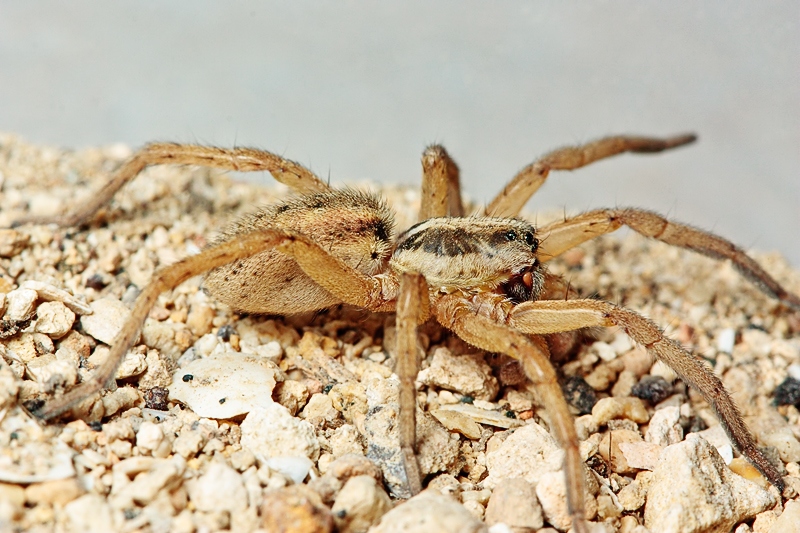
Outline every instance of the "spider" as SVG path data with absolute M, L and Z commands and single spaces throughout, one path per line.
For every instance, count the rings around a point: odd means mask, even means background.
M 213 296 L 237 310 L 251 313 L 284 315 L 317 311 L 344 303 L 375 312 L 395 312 L 397 328 L 397 373 L 401 380 L 399 436 L 411 493 L 422 490 L 422 477 L 415 457 L 416 401 L 414 382 L 417 370 L 416 328 L 431 317 L 471 345 L 517 359 L 551 416 L 551 430 L 564 450 L 568 508 L 576 531 L 584 531 L 584 472 L 572 417 L 549 358 L 547 336 L 597 326 L 617 326 L 670 367 L 712 405 L 736 448 L 777 488 L 784 488 L 780 473 L 763 455 L 720 380 L 698 359 L 668 337 L 649 319 L 612 303 L 591 299 L 568 299 L 559 279 L 546 271 L 545 263 L 582 243 L 625 226 L 645 236 L 719 259 L 727 259 L 762 291 L 794 309 L 800 309 L 800 298 L 786 291 L 739 247 L 720 237 L 639 208 L 597 209 L 538 228 L 516 216 L 552 170 L 572 170 L 623 152 L 655 153 L 692 143 L 697 137 L 690 134 L 664 138 L 614 136 L 551 152 L 522 169 L 480 213 L 466 217 L 461 198 L 458 167 L 441 145 L 429 146 L 422 155 L 423 177 L 419 222 L 394 238 L 393 215 L 377 196 L 351 189 L 333 189 L 303 166 L 264 150 L 161 143 L 147 145 L 121 166 L 102 189 L 67 216 L 22 219 L 14 223 L 54 223 L 65 227 L 85 224 L 122 186 L 150 164 L 190 164 L 240 171 L 267 171 L 298 194 L 292 199 L 258 211 L 235 222 L 203 251 L 159 270 L 137 298 L 129 319 L 114 341 L 110 355 L 91 378 L 65 394 L 45 402 L 34 414 L 48 421 L 107 386 L 159 295 L 192 277 L 206 273 L 205 286 Z

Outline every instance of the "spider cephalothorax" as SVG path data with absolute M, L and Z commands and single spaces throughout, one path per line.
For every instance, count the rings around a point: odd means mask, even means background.
M 176 144 L 151 144 L 134 155 L 101 191 L 68 216 L 19 220 L 74 225 L 86 222 L 125 183 L 150 164 L 194 164 L 240 171 L 265 170 L 300 194 L 296 199 L 259 211 L 234 223 L 205 251 L 157 271 L 141 293 L 107 357 L 90 379 L 35 411 L 44 420 L 58 416 L 108 384 L 125 353 L 138 338 L 141 326 L 161 293 L 198 274 L 209 272 L 204 284 L 213 295 L 237 309 L 258 313 L 288 314 L 312 311 L 343 303 L 375 312 L 396 310 L 397 372 L 401 380 L 399 428 L 410 493 L 420 491 L 423 482 L 414 454 L 415 441 L 417 325 L 431 317 L 469 343 L 488 352 L 505 354 L 518 361 L 549 413 L 550 429 L 564 449 L 567 503 L 576 531 L 584 531 L 584 471 L 572 418 L 549 358 L 547 336 L 601 326 L 618 326 L 655 357 L 669 365 L 713 406 L 733 443 L 777 488 L 784 486 L 779 470 L 763 455 L 722 383 L 705 365 L 643 316 L 606 301 L 578 299 L 559 279 L 545 272 L 543 263 L 588 240 L 626 225 L 639 234 L 717 258 L 724 258 L 769 295 L 790 307 L 800 310 L 800 298 L 786 290 L 741 249 L 718 236 L 641 209 L 598 209 L 535 229 L 530 223 L 514 218 L 552 170 L 571 170 L 622 152 L 656 152 L 693 142 L 693 134 L 664 139 L 618 136 L 551 152 L 523 169 L 482 212 L 464 218 L 456 166 L 441 146 L 428 147 L 423 156 L 423 193 L 419 223 L 402 233 L 394 244 L 392 214 L 376 196 L 347 189 L 336 191 L 303 166 L 266 151 L 244 148 L 228 149 Z

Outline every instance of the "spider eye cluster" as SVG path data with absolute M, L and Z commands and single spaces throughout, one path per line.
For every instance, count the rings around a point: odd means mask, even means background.
M 505 233 L 506 240 L 510 241 L 515 241 L 517 238 L 517 234 L 514 230 L 510 230 Z

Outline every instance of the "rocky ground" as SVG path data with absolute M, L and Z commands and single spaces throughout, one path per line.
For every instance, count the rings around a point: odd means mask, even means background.
M 205 295 L 198 277 L 161 296 L 136 344 L 118 370 L 114 389 L 85 402 L 59 424 L 41 425 L 19 406 L 62 391 L 85 379 L 103 359 L 133 300 L 156 268 L 198 251 L 231 217 L 286 195 L 285 188 L 257 188 L 201 168 L 151 168 L 122 191 L 86 230 L 33 226 L 0 231 L 0 531 L 288 531 L 297 532 L 490 531 L 494 532 L 568 531 L 561 463 L 563 454 L 547 431 L 549 415 L 501 355 L 481 353 L 429 323 L 419 333 L 426 355 L 417 385 L 421 410 L 419 456 L 429 489 L 407 502 L 396 425 L 398 379 L 393 373 L 393 317 L 344 308 L 293 318 L 240 316 Z M 568 253 L 550 267 L 584 295 L 608 299 L 649 315 L 683 345 L 705 359 L 723 379 L 767 453 L 783 470 L 786 488 L 781 495 L 732 449 L 707 403 L 617 330 L 600 331 L 560 368 L 574 404 L 582 452 L 588 467 L 588 510 L 598 532 L 792 531 L 800 522 L 800 382 L 800 353 L 800 316 L 770 300 L 739 277 L 730 266 L 633 236 L 603 238 Z M 46 214 L 67 208 L 99 186 L 132 151 L 121 146 L 72 152 L 29 145 L 10 135 L 0 136 L 0 229 L 23 213 Z M 417 191 L 384 189 L 401 229 L 410 225 L 418 202 Z M 775 255 L 755 254 L 760 263 L 793 292 L 800 293 L 800 274 Z

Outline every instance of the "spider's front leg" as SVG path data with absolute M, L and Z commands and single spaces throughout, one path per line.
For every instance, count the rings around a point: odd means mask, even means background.
M 559 301 L 527 301 L 515 307 L 509 314 L 509 323 L 514 327 L 531 334 L 547 334 L 597 326 L 606 327 L 614 325 L 621 327 L 630 337 L 643 346 L 651 354 L 668 365 L 687 383 L 698 390 L 715 411 L 733 444 L 774 486 L 783 492 L 784 484 L 780 473 L 758 448 L 737 407 L 717 376 L 706 367 L 701 360 L 686 351 L 675 341 L 669 338 L 650 320 L 634 312 L 601 300 L 581 300 Z
M 526 375 L 535 386 L 545 408 L 550 415 L 552 430 L 565 453 L 565 471 L 567 495 L 567 504 L 575 532 L 586 532 L 584 501 L 585 495 L 585 469 L 579 453 L 579 443 L 572 416 L 557 379 L 556 373 L 550 362 L 546 342 L 539 336 L 529 336 L 510 326 L 496 322 L 480 312 L 472 302 L 457 294 L 449 294 L 442 297 L 433 304 L 433 313 L 441 324 L 454 332 L 466 342 L 486 351 L 503 353 L 519 360 Z

